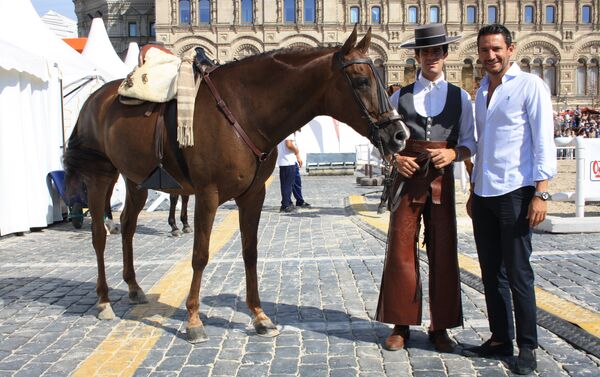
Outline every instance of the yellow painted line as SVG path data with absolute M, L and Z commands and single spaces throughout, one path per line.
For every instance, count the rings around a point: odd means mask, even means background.
M 600 338 L 600 313 L 594 311 L 580 306 L 568 300 L 562 298 L 539 287 L 535 287 L 536 297 L 536 302 L 538 307 L 560 318 L 577 325 L 596 337 Z M 382 231 L 387 232 L 389 220 L 389 214 L 377 215 L 375 205 L 369 206 L 363 196 L 350 196 L 349 201 L 353 209 L 360 219 Z M 478 260 L 460 253 L 458 255 L 460 268 L 477 276 L 481 277 L 481 273 Z
M 147 292 L 149 303 L 135 306 L 76 370 L 72 375 L 78 377 L 103 376 L 132 376 L 159 339 L 164 333 L 161 324 L 168 318 L 172 316 L 186 298 L 190 288 L 192 274 L 191 263 L 192 252 L 172 266 L 170 271 Z M 239 227 L 239 216 L 238 211 L 231 211 L 219 224 L 215 224 L 211 233 L 209 252 L 211 257 L 218 252 L 233 236 Z M 272 183 L 272 176 L 266 183 L 267 187 Z

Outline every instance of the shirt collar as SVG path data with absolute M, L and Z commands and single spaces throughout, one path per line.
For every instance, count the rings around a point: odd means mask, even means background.
M 431 81 L 427 79 L 423 76 L 421 72 L 419 72 L 418 80 L 421 85 L 425 88 L 428 88 L 435 87 L 439 89 L 444 81 L 445 81 L 445 77 L 443 71 L 440 77 L 436 80 L 435 81 Z

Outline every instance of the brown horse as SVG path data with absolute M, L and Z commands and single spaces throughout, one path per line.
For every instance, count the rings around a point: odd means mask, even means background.
M 215 97 L 204 80 L 196 97 L 194 119 L 194 143 L 193 147 L 177 148 L 172 130 L 165 133 L 163 167 L 184 187 L 179 190 L 165 190 L 177 194 L 195 194 L 194 240 L 192 261 L 193 277 L 186 305 L 188 311 L 187 338 L 191 343 L 207 340 L 199 314 L 199 299 L 202 275 L 209 258 L 209 239 L 218 206 L 231 198 L 237 202 L 246 278 L 247 304 L 253 316 L 253 324 L 258 334 L 269 336 L 278 335 L 277 329 L 262 309 L 259 297 L 256 266 L 257 260 L 257 231 L 266 189 L 265 182 L 272 173 L 276 159 L 276 144 L 318 115 L 329 115 L 352 126 L 359 133 L 366 136 L 386 155 L 400 151 L 409 135 L 408 130 L 390 104 L 384 88 L 378 79 L 371 61 L 366 55 L 370 44 L 371 29 L 358 44 L 356 27 L 342 47 L 276 50 L 224 65 L 211 72 L 212 82 L 243 130 L 236 130 L 215 103 Z M 154 126 L 157 114 L 145 118 L 148 106 L 126 107 L 117 100 L 118 82 L 111 82 L 90 96 L 82 110 L 64 158 L 68 181 L 75 184 L 81 177 L 87 186 L 89 206 L 92 214 L 92 241 L 97 257 L 98 273 L 97 286 L 99 319 L 115 318 L 109 300 L 105 274 L 104 255 L 106 237 L 102 220 L 104 200 L 118 172 L 126 177 L 127 194 L 125 206 L 121 216 L 124 262 L 123 276 L 128 285 L 130 300 L 145 303 L 146 299 L 134 276 L 132 241 L 138 217 L 147 197 L 147 190 L 137 187 L 158 164 L 154 146 Z M 171 104 L 166 112 L 167 130 L 175 121 Z

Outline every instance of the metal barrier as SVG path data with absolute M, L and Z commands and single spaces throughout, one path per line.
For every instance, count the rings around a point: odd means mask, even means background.
M 310 175 L 353 175 L 356 167 L 356 153 L 307 153 L 306 164 L 306 172 Z

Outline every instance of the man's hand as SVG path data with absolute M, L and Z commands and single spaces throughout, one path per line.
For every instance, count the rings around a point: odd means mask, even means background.
M 302 168 L 303 164 L 303 159 L 302 161 L 301 157 L 299 153 L 295 155 L 297 156 L 296 157 L 299 167 Z
M 468 215 L 471 219 L 473 218 L 472 213 L 472 208 L 473 192 L 471 191 L 470 190 L 468 199 L 466 203 L 466 210 Z
M 420 168 L 416 161 L 416 157 L 403 156 L 396 153 L 395 157 L 396 163 L 396 167 L 399 173 L 404 177 L 409 178 Z
M 534 228 L 545 219 L 547 211 L 547 202 L 538 197 L 533 197 L 529 205 L 527 217 L 529 220 L 529 224 L 530 228 Z
M 431 161 L 436 169 L 440 169 L 448 165 L 456 159 L 456 153 L 454 149 L 442 148 L 438 149 L 427 149 L 431 156 Z

